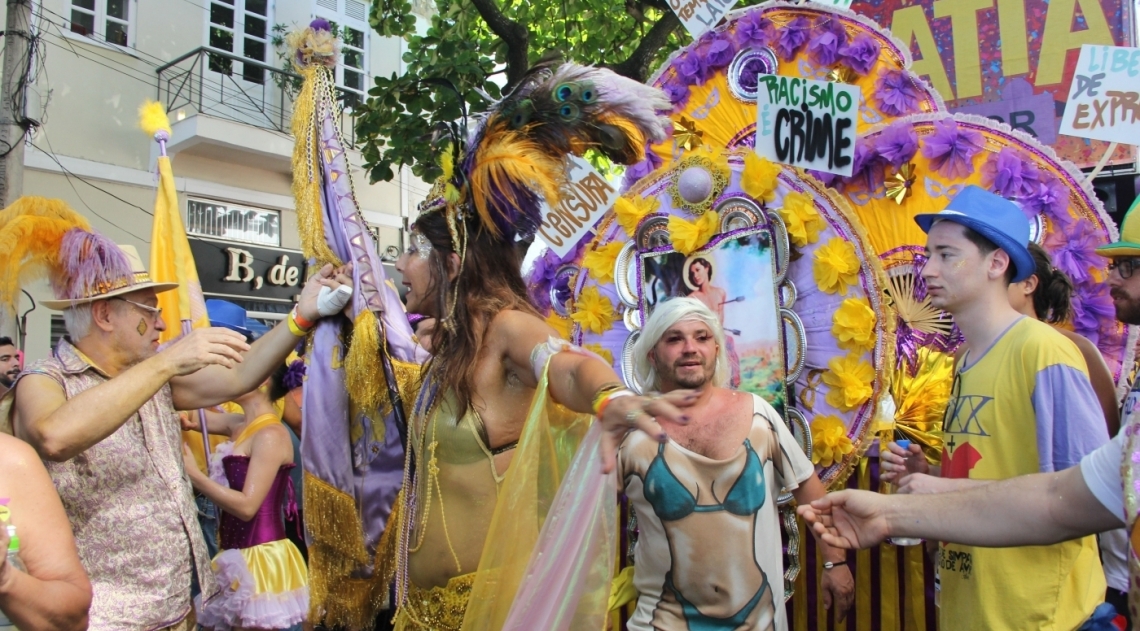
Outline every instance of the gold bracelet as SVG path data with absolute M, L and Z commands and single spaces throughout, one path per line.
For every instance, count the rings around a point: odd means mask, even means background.
M 625 388 L 624 384 L 616 382 L 612 382 L 603 385 L 595 392 L 592 398 L 592 408 L 596 410 L 602 399 L 612 392 Z

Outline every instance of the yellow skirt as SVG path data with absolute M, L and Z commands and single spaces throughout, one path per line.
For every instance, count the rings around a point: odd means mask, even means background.
M 409 582 L 408 592 L 406 602 L 398 609 L 394 622 L 394 631 L 413 631 L 421 629 L 435 631 L 460 631 L 464 619 L 476 573 L 470 573 L 450 579 L 445 587 L 436 587 L 429 589 L 422 589 Z
M 205 627 L 224 628 L 237 626 L 270 629 L 285 629 L 304 620 L 309 610 L 308 572 L 303 558 L 294 544 L 288 538 L 247 548 L 224 550 L 213 559 L 212 566 L 222 592 L 204 605 L 198 602 L 198 623 Z

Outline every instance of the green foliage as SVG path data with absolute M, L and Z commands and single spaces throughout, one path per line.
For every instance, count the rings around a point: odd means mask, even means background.
M 408 0 L 373 0 L 370 23 L 380 34 L 405 37 L 405 74 L 376 78 L 366 102 L 358 109 L 357 134 L 371 181 L 391 180 L 397 167 L 408 164 L 415 175 L 431 182 L 439 173 L 432 137 L 437 124 L 454 122 L 462 116 L 457 94 L 437 85 L 424 85 L 423 79 L 445 79 L 453 83 L 473 114 L 485 110 L 488 96 L 496 100 L 509 75 L 516 78 L 522 70 L 508 67 L 509 49 L 521 46 L 531 64 L 548 52 L 560 52 L 565 59 L 597 65 L 618 65 L 629 57 L 652 26 L 665 15 L 666 5 L 659 1 L 575 0 L 439 0 L 429 28 L 417 35 Z M 507 25 L 524 26 L 526 37 L 501 38 L 492 31 L 475 5 L 498 5 L 490 19 L 502 18 Z M 653 68 L 670 52 L 690 39 L 679 26 L 671 31 L 664 46 L 653 51 Z

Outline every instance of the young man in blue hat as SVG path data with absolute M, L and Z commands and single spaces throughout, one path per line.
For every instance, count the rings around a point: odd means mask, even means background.
M 1035 273 L 1035 263 L 1027 248 L 1030 225 L 1016 204 L 972 185 L 958 194 L 942 212 L 916 216 L 916 221 L 928 235 L 926 250 L 928 261 L 921 272 L 933 305 L 952 314 L 967 343 L 958 365 L 943 426 L 944 448 L 940 467 L 929 467 L 916 444 L 906 451 L 893 443 L 882 455 L 884 479 L 897 482 L 901 493 L 936 493 L 956 490 L 1029 473 L 1057 471 L 1077 465 L 1083 456 L 1109 440 L 1102 413 L 1087 376 L 1086 364 L 1075 345 L 1048 325 L 1018 313 L 1009 305 L 1008 284 L 1021 281 Z M 1094 537 L 1047 547 L 998 550 L 944 543 L 940 547 L 941 629 L 1075 629 L 1102 602 L 1106 587 Z
M 1140 510 L 1140 382 L 1135 382 L 1121 412 L 1122 429 L 1115 438 L 1084 457 L 1079 466 L 1056 472 L 1027 475 L 956 492 L 921 497 L 886 496 L 860 491 L 839 491 L 798 510 L 828 544 L 846 549 L 869 548 L 891 537 L 917 537 L 982 546 L 1045 546 L 1123 527 L 1130 532 L 1130 610 L 1135 623 L 1140 603 L 1140 562 L 1135 561 L 1140 547 L 1140 529 L 1135 528 Z M 1140 201 L 1136 202 L 1125 217 L 1120 240 L 1096 250 L 1111 260 L 1108 284 L 1119 321 L 1140 326 Z

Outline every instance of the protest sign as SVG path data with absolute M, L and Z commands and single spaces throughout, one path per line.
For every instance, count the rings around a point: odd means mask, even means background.
M 707 31 L 720 22 L 724 15 L 736 4 L 738 0 L 668 0 L 668 4 L 694 39 L 698 38 Z
M 856 126 L 855 117 L 859 111 L 861 94 L 857 88 L 846 84 L 767 74 L 759 74 L 758 78 L 756 151 L 760 155 L 774 162 L 847 176 L 852 174 Z
M 562 188 L 560 202 L 554 209 L 544 204 L 542 214 L 543 219 L 538 234 L 559 257 L 564 257 L 575 247 L 614 204 L 619 196 L 617 190 L 583 158 L 571 156 L 567 159 L 567 184 Z
M 1069 92 L 1081 45 L 1133 46 L 1133 0 L 902 0 L 855 0 L 850 9 L 890 28 L 914 55 L 913 71 L 929 80 L 945 101 L 950 111 L 979 115 L 1002 121 L 1054 148 L 1060 156 L 1084 167 L 1092 167 L 1105 152 L 1108 143 L 1059 134 L 1062 106 Z M 1135 149 L 1120 147 L 1110 164 L 1121 164 L 1135 161 Z
M 1081 50 L 1062 120 L 1061 133 L 1078 137 L 1137 145 L 1140 141 L 1140 48 L 1084 45 Z

